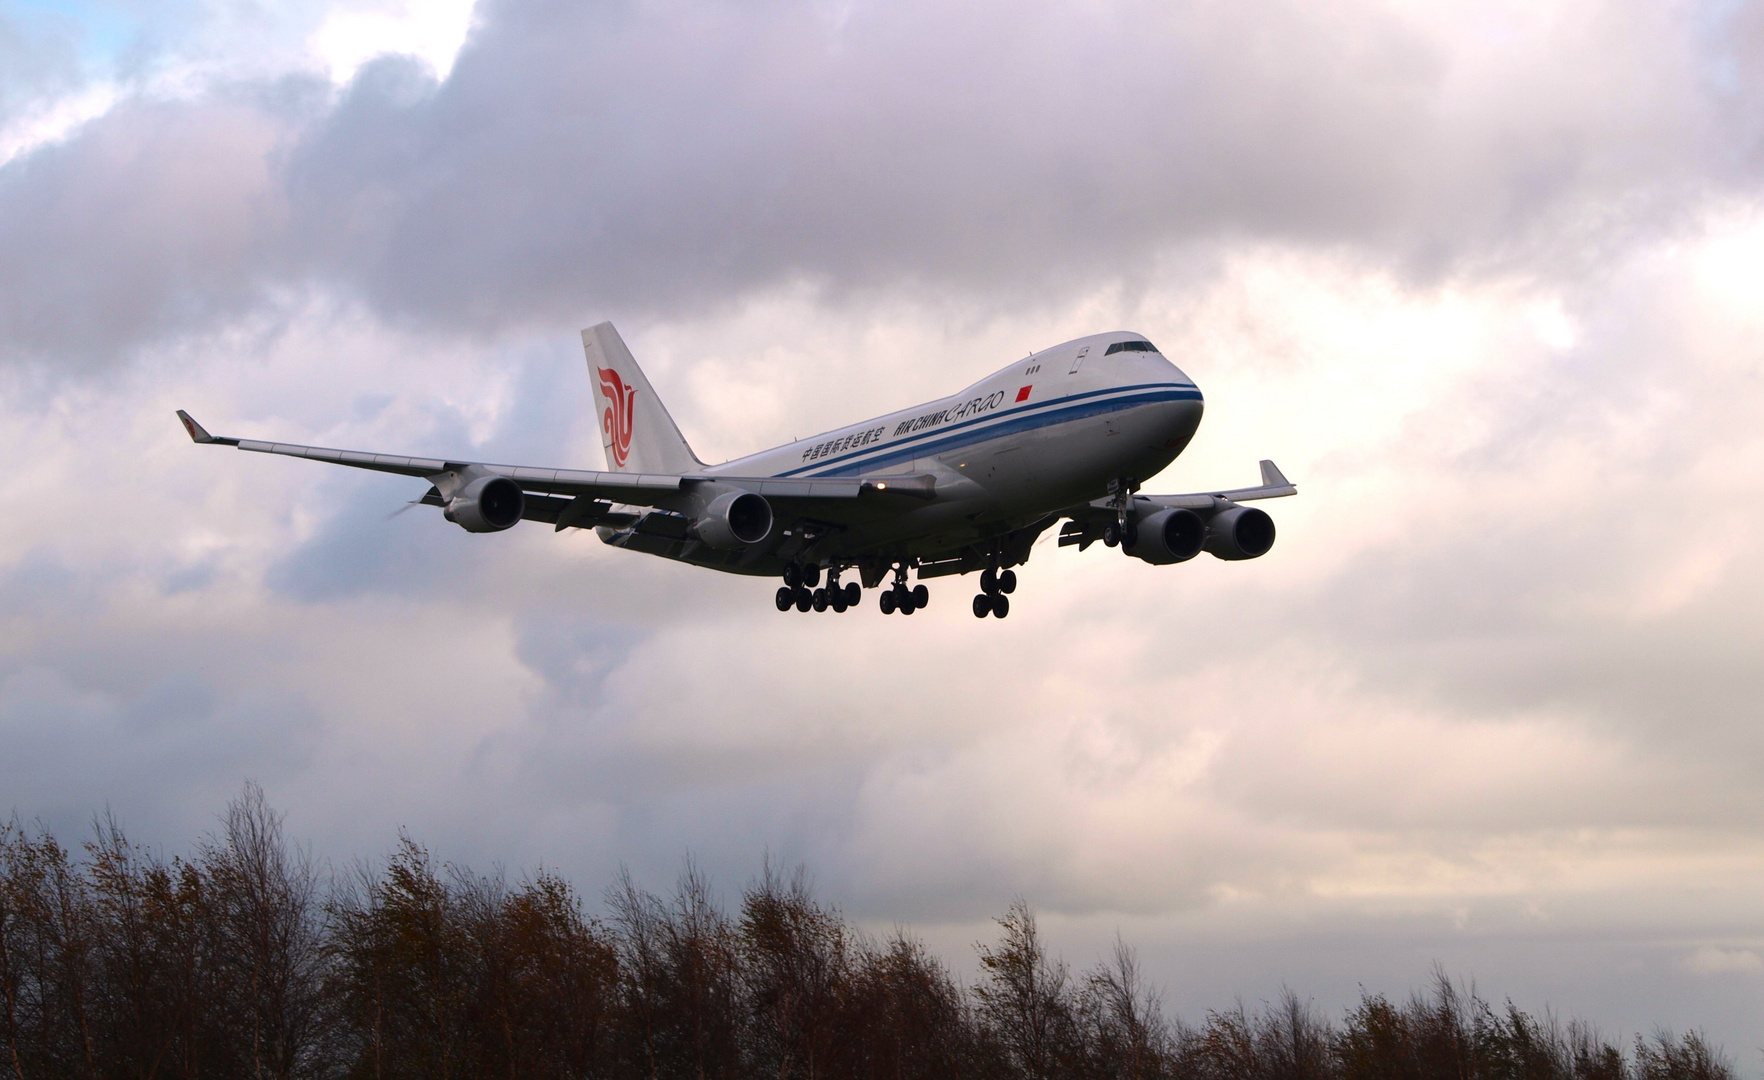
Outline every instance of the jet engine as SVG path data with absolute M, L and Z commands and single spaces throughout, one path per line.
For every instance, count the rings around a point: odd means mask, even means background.
M 762 496 L 754 492 L 736 491 L 720 495 L 706 506 L 702 515 L 693 521 L 691 531 L 698 539 L 715 548 L 729 550 L 747 547 L 762 542 L 771 534 L 774 518 L 769 502 Z
M 1202 549 L 1207 533 L 1207 527 L 1198 514 L 1191 510 L 1178 508 L 1163 508 L 1137 519 L 1133 544 L 1125 549 L 1127 554 L 1154 564 L 1178 563 L 1195 557 Z
M 1253 507 L 1233 506 L 1213 515 L 1206 523 L 1205 550 L 1222 560 L 1240 560 L 1256 558 L 1266 553 L 1274 544 L 1276 533 L 1274 522 L 1266 512 Z
M 508 477 L 482 476 L 467 484 L 444 505 L 444 517 L 468 531 L 478 533 L 501 531 L 511 527 L 523 518 L 525 498 L 520 486 Z

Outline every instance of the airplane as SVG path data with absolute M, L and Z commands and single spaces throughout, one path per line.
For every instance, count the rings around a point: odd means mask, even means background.
M 473 533 L 500 532 L 524 520 L 595 531 L 603 543 L 726 572 L 783 579 L 774 597 L 778 611 L 846 611 L 892 576 L 877 605 L 884 614 L 911 614 L 929 604 L 927 579 L 980 572 L 972 609 L 977 618 L 1006 618 L 1020 568 L 1043 532 L 1063 520 L 1057 544 L 1085 549 L 1097 541 L 1150 564 L 1181 564 L 1204 551 L 1226 561 L 1259 558 L 1273 547 L 1276 526 L 1266 511 L 1242 503 L 1298 493 L 1271 460 L 1262 460 L 1259 486 L 1179 495 L 1140 495 L 1141 482 L 1166 468 L 1194 438 L 1204 404 L 1197 385 L 1142 335 L 1118 331 L 1083 337 L 1031 354 L 951 396 L 716 465 L 698 459 L 610 321 L 581 333 L 606 456 L 606 471 L 529 467 L 351 451 L 211 435 L 183 409 L 176 413 L 193 441 L 422 478 L 432 486 L 416 503 L 440 507 L 446 519 Z

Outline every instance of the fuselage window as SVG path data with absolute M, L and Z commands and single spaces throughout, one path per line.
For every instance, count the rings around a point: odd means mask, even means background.
M 1137 341 L 1126 341 L 1114 343 L 1108 347 L 1104 355 L 1111 355 L 1118 352 L 1159 352 L 1149 341 L 1139 340 Z

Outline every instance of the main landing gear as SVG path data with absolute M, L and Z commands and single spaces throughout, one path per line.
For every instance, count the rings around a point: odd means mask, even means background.
M 928 587 L 922 583 L 910 588 L 906 585 L 906 563 L 901 563 L 896 567 L 894 585 L 888 590 L 883 592 L 879 599 L 879 607 L 883 614 L 891 614 L 897 611 L 908 616 L 928 604 Z
M 829 570 L 827 586 L 820 588 L 821 570 L 820 566 L 791 563 L 786 566 L 783 577 L 785 584 L 776 591 L 775 604 L 780 613 L 793 607 L 800 612 L 824 612 L 830 608 L 836 612 L 843 612 L 858 605 L 861 600 L 861 588 L 858 582 L 839 584 L 840 567 Z
M 1014 570 L 1008 569 L 1001 571 L 990 568 L 981 573 L 981 592 L 974 597 L 972 604 L 973 614 L 978 618 L 984 618 L 990 614 L 1002 619 L 1008 616 L 1010 608 L 1008 594 L 1013 593 L 1018 582 Z
M 862 594 L 860 583 L 853 581 L 842 585 L 839 580 L 843 567 L 834 566 L 828 570 L 826 587 L 818 587 L 822 572 L 820 566 L 792 563 L 786 566 L 783 577 L 785 583 L 776 592 L 775 601 L 778 611 L 823 612 L 830 609 L 836 612 L 844 612 L 859 605 Z M 903 613 L 909 615 L 927 606 L 929 598 L 928 587 L 922 583 L 909 587 L 907 583 L 907 566 L 904 562 L 895 567 L 893 585 L 881 592 L 878 605 L 883 614 Z M 1015 587 L 1015 575 L 1006 570 L 1006 593 Z

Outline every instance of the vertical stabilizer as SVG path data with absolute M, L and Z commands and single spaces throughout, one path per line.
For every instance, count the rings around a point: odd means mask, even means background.
M 618 472 L 676 474 L 701 472 L 704 464 L 697 459 L 612 324 L 605 322 L 581 332 L 605 450 L 608 470 Z

